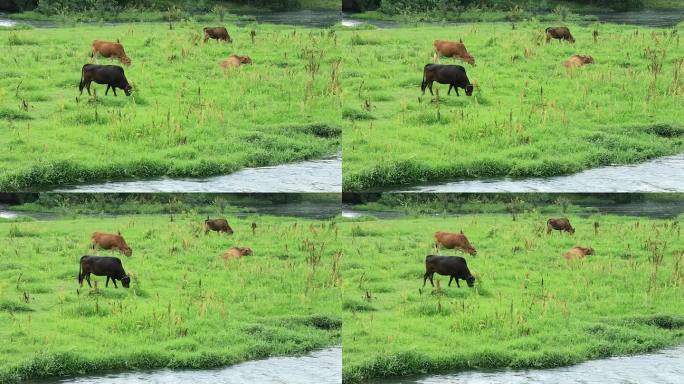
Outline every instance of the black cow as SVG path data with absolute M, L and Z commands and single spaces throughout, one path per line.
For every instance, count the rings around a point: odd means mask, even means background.
M 453 256 L 449 256 L 427 255 L 425 261 L 426 271 L 424 277 L 424 287 L 428 278 L 434 287 L 433 276 L 435 272 L 441 275 L 450 276 L 450 279 L 448 285 L 451 285 L 452 280 L 455 280 L 458 287 L 460 288 L 459 279 L 464 279 L 469 287 L 473 287 L 474 285 L 475 278 L 468 269 L 466 261 L 463 257 Z
M 132 89 L 126 78 L 122 67 L 114 65 L 105 65 L 87 64 L 82 67 L 82 76 L 79 88 L 81 95 L 84 88 L 87 88 L 88 94 L 91 95 L 90 83 L 94 81 L 99 84 L 106 84 L 107 86 L 105 93 L 106 96 L 110 88 L 113 90 L 115 96 L 117 96 L 116 92 L 116 88 L 124 89 L 126 96 L 130 96 Z
M 81 286 L 83 285 L 83 279 L 85 279 L 91 288 L 90 275 L 91 273 L 97 276 L 107 276 L 106 285 L 107 288 L 110 278 L 116 288 L 118 288 L 116 280 L 120 280 L 125 288 L 129 288 L 130 282 L 130 278 L 125 272 L 119 258 L 113 257 L 91 256 L 85 255 L 80 258 L 79 274 L 78 279 Z
M 421 85 L 421 89 L 424 95 L 426 87 L 429 88 L 431 94 L 433 94 L 432 85 L 434 81 L 436 81 L 441 84 L 449 84 L 448 96 L 453 86 L 458 97 L 460 96 L 458 88 L 464 88 L 467 96 L 472 96 L 474 87 L 470 82 L 466 74 L 464 66 L 456 65 L 426 64 L 424 68 L 423 80 Z

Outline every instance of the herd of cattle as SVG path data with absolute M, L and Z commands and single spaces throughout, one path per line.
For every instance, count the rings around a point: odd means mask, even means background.
M 460 96 L 458 89 L 460 88 L 464 89 L 467 96 L 471 96 L 475 87 L 469 80 L 464 67 L 459 65 L 451 65 L 433 64 L 431 63 L 424 66 L 421 88 L 423 95 L 427 87 L 433 95 L 432 85 L 435 81 L 441 84 L 449 84 L 448 94 L 450 94 L 451 88 L 455 89 L 457 96 Z M 475 66 L 475 59 L 467 50 L 462 40 L 458 42 L 439 40 L 433 41 L 434 51 L 434 61 L 437 62 L 440 57 L 449 57 L 462 60 L 470 65 Z M 575 43 L 575 39 L 567 27 L 550 27 L 545 30 L 546 40 L 547 43 L 553 39 Z M 567 68 L 579 67 L 588 64 L 594 64 L 595 62 L 592 56 L 578 55 L 573 55 L 562 64 Z
M 466 281 L 469 287 L 474 287 L 475 278 L 471 273 L 467 265 L 465 258 L 457 256 L 428 255 L 425 259 L 425 270 L 423 287 L 425 286 L 428 278 L 434 287 L 433 276 L 435 273 L 450 277 L 448 285 L 449 287 L 454 279 L 460 289 L 459 279 Z M 436 252 L 439 253 L 441 248 L 452 249 L 459 249 L 473 256 L 477 254 L 476 250 L 470 243 L 462 231 L 459 233 L 452 233 L 439 231 L 434 234 Z M 567 218 L 559 218 L 547 220 L 547 235 L 555 230 L 574 234 L 575 230 L 572 226 Z M 574 247 L 562 255 L 567 260 L 582 258 L 588 255 L 593 255 L 595 251 L 591 248 L 579 247 Z M 596 229 L 597 223 L 594 224 Z
M 129 288 L 131 279 L 124 269 L 121 260 L 115 257 L 84 255 L 80 258 L 78 280 L 82 287 L 84 278 L 91 288 L 90 274 L 107 277 L 105 287 L 107 287 L 110 279 L 116 288 L 118 288 L 116 281 L 119 280 L 125 288 Z M 119 252 L 126 256 L 132 256 L 133 250 L 126 242 L 121 233 L 115 234 L 100 232 L 94 232 L 91 236 L 91 246 L 92 250 L 99 249 L 114 250 Z M 226 219 L 221 218 L 217 219 L 210 219 L 208 216 L 204 223 L 205 235 L 211 231 L 228 235 L 235 233 L 228 223 Z M 248 247 L 243 247 L 233 246 L 226 251 L 223 255 L 224 263 L 246 256 L 253 255 L 252 249 Z M 255 234 L 256 227 L 256 223 L 251 223 L 252 233 Z
M 116 97 L 116 88 L 122 89 L 129 97 L 133 88 L 126 78 L 124 70 L 121 66 L 111 65 L 85 64 L 82 68 L 82 76 L 79 86 L 79 90 L 82 95 L 84 87 L 91 94 L 91 82 L 107 86 L 105 93 L 107 95 L 110 87 Z M 131 60 L 126 53 L 123 46 L 120 42 L 114 42 L 95 40 L 92 44 L 92 49 L 91 58 L 101 57 L 117 59 L 122 63 L 126 65 L 131 65 Z M 204 34 L 204 43 L 211 39 L 232 43 L 232 40 L 225 27 L 203 28 Z M 252 64 L 251 57 L 232 54 L 221 62 L 221 67 L 225 70 L 247 64 Z M 256 32 L 252 31 L 252 39 Z

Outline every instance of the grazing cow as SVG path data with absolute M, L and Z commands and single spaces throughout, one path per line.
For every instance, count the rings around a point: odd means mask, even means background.
M 545 29 L 546 36 L 546 40 L 547 44 L 551 39 L 565 40 L 571 43 L 575 43 L 575 39 L 572 35 L 570 31 L 567 27 L 550 27 Z
M 470 82 L 466 74 L 465 68 L 459 65 L 451 65 L 427 64 L 424 68 L 424 73 L 421 88 L 423 95 L 427 86 L 433 96 L 432 83 L 436 81 L 441 84 L 449 84 L 448 95 L 449 95 L 452 88 L 455 89 L 457 96 L 460 96 L 458 88 L 463 88 L 467 96 L 472 96 L 474 87 Z
M 435 57 L 438 58 L 441 56 L 457 58 L 462 60 L 471 65 L 475 66 L 475 62 L 474 58 L 467 50 L 463 42 L 453 42 L 441 40 L 435 40 L 433 44 L 435 52 Z
M 476 249 L 471 245 L 466 237 L 462 231 L 459 233 L 452 233 L 439 231 L 434 234 L 435 241 L 435 246 L 439 252 L 441 247 L 449 249 L 460 249 L 474 256 L 477 254 Z
M 94 40 L 92 44 L 92 50 L 91 57 L 100 56 L 108 58 L 115 58 L 119 59 L 122 63 L 126 65 L 130 65 L 131 61 L 129 57 L 125 53 L 123 45 L 113 42 Z
M 432 286 L 434 286 L 433 277 L 434 273 L 450 277 L 448 285 L 449 287 L 453 279 L 455 280 L 458 287 L 460 288 L 459 279 L 462 279 L 466 281 L 468 286 L 472 288 L 474 285 L 475 278 L 468 269 L 466 261 L 464 258 L 456 256 L 450 256 L 428 255 L 425 260 L 426 271 L 424 275 L 424 287 L 428 278 L 431 282 Z
M 91 273 L 97 276 L 107 276 L 106 285 L 107 288 L 110 280 L 114 283 L 115 288 L 118 288 L 116 280 L 120 280 L 125 288 L 129 288 L 130 282 L 130 277 L 125 273 L 120 259 L 113 257 L 91 256 L 85 255 L 80 258 L 78 282 L 82 287 L 84 277 L 90 287 L 92 287 L 90 279 L 90 275 Z
M 225 219 L 210 219 L 208 216 L 205 222 L 205 233 L 206 235 L 209 231 L 224 232 L 227 234 L 233 234 L 233 230 Z
M 595 253 L 593 249 L 593 248 L 574 247 L 567 252 L 563 255 L 565 259 L 570 260 L 578 258 L 582 258 L 586 256 L 587 255 L 594 255 Z
M 232 247 L 226 251 L 223 255 L 224 262 L 241 258 L 241 257 L 246 256 L 253 255 L 253 252 L 251 248 L 247 247 Z
M 132 88 L 126 78 L 122 67 L 113 65 L 103 65 L 87 64 L 82 67 L 82 77 L 79 86 L 80 94 L 82 94 L 84 88 L 86 88 L 90 96 L 91 92 L 90 85 L 92 81 L 94 81 L 99 84 L 106 84 L 107 86 L 105 93 L 106 96 L 110 88 L 113 90 L 115 96 L 117 96 L 116 92 L 116 88 L 123 89 L 127 97 L 131 95 Z
M 229 42 L 227 43 L 232 43 L 232 40 L 227 31 L 225 27 L 205 27 L 203 30 L 205 34 L 204 38 L 204 42 L 207 42 L 210 38 L 213 39 Z
M 119 231 L 118 235 L 100 232 L 94 232 L 91 236 L 91 248 L 94 249 L 98 248 L 110 250 L 111 249 L 115 249 L 122 253 L 126 256 L 132 256 L 132 250 L 127 244 L 122 236 Z
M 573 55 L 567 60 L 562 64 L 567 68 L 579 67 L 584 65 L 587 64 L 592 64 L 596 63 L 592 56 L 577 55 Z
M 251 58 L 247 56 L 231 55 L 221 63 L 221 66 L 225 69 L 223 70 L 231 68 L 238 67 L 244 64 L 252 64 L 252 62 Z
M 547 234 L 550 234 L 554 230 L 558 230 L 562 232 L 565 231 L 571 234 L 575 234 L 575 229 L 571 225 L 567 218 L 561 218 L 557 219 L 549 219 L 547 222 Z

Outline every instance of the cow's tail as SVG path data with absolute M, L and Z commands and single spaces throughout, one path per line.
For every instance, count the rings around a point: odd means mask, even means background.
M 79 91 L 82 92 L 84 87 L 85 87 L 85 82 L 84 80 L 86 64 L 82 68 L 82 74 L 81 79 L 79 85 Z
M 423 76 L 421 84 L 421 90 L 423 90 L 424 92 L 426 85 L 426 71 L 428 67 L 431 64 L 426 64 L 424 67 Z
M 82 256 L 79 261 L 79 269 L 78 280 L 79 284 L 81 284 L 83 280 L 82 271 L 82 261 L 85 256 Z

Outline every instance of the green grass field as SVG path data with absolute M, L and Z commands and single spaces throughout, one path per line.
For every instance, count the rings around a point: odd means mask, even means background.
M 617 354 L 630 354 L 654 350 L 684 341 L 684 240 L 680 235 L 680 220 L 661 220 L 623 216 L 562 214 L 559 209 L 555 214 L 541 214 L 534 210 L 518 216 L 516 222 L 507 214 L 489 214 L 440 217 L 411 217 L 389 220 L 349 219 L 339 225 L 344 229 L 345 252 L 343 298 L 343 379 L 345 383 L 355 383 L 376 377 L 502 368 L 549 368 Z M 476 257 L 465 255 L 469 268 L 476 277 L 475 288 L 447 286 L 448 277 L 435 275 L 436 288 L 422 288 L 425 256 L 434 252 L 432 234 L 437 230 L 464 231 L 478 252 Z M 546 219 L 568 215 L 577 232 L 573 235 L 546 234 Z M 568 264 L 561 254 L 575 246 L 593 247 L 597 254 Z M 443 255 L 464 255 L 452 250 L 442 250 Z M 598 235 L 594 234 L 593 224 L 596 220 L 600 225 Z
M 0 60 L 0 143 L 5 149 L 0 157 L 0 190 L 25 190 L 43 186 L 111 179 L 138 179 L 164 175 L 196 177 L 231 173 L 245 167 L 271 165 L 326 156 L 337 152 L 340 140 L 339 85 L 340 53 L 335 34 L 329 30 L 257 25 L 242 28 L 226 25 L 235 43 L 202 42 L 202 23 L 175 23 L 171 31 L 168 25 L 158 24 L 97 25 L 58 29 L 0 30 L 0 47 L 5 53 Z M 121 40 L 133 64 L 124 71 L 135 89 L 132 97 L 104 95 L 105 87 L 93 84 L 97 92 L 97 99 L 79 95 L 78 87 L 82 66 L 90 61 L 90 45 L 93 39 Z M 231 54 L 249 55 L 254 64 L 224 73 L 219 63 Z M 120 64 L 112 60 L 100 58 L 99 64 Z M 256 30 L 256 42 L 252 44 L 249 33 Z
M 0 253 L 0 323 L 0 383 L 56 375 L 79 375 L 104 370 L 127 370 L 166 367 L 206 368 L 223 366 L 273 355 L 296 354 L 340 343 L 341 322 L 340 281 L 340 247 L 337 242 L 337 229 L 332 221 L 316 221 L 294 218 L 251 215 L 242 219 L 227 217 L 236 234 L 231 236 L 203 233 L 203 215 L 187 213 L 171 218 L 167 215 L 151 215 L 111 217 L 91 217 L 46 221 L 0 221 L 0 238 L 4 245 Z M 110 251 L 97 251 L 102 255 L 117 255 L 132 278 L 131 289 L 104 287 L 105 278 L 92 276 L 97 289 L 77 286 L 78 262 L 81 255 L 94 253 L 89 248 L 89 236 L 94 230 L 115 232 L 120 230 L 133 250 L 133 256 L 128 258 Z M 250 246 L 255 254 L 224 264 L 221 254 L 231 246 Z M 251 235 L 251 222 L 258 224 L 256 235 Z
M 349 49 L 342 76 L 344 90 L 343 187 L 347 192 L 427 182 L 494 177 L 544 177 L 571 173 L 612 163 L 632 163 L 684 151 L 684 79 L 684 43 L 680 43 L 683 24 L 675 29 L 657 29 L 612 25 L 569 25 L 578 42 L 573 45 L 559 42 L 545 43 L 543 30 L 550 24 L 537 22 L 515 24 L 474 24 L 376 30 L 343 30 L 340 34 L 342 44 Z M 476 62 L 476 67 L 448 58 L 441 58 L 441 64 L 463 64 L 476 87 L 473 97 L 446 95 L 447 86 L 434 84 L 440 98 L 421 95 L 420 87 L 424 65 L 432 62 L 434 39 L 463 40 Z M 592 55 L 598 63 L 571 71 L 565 69 L 561 64 L 573 54 Z M 592 35 L 595 28 L 600 34 L 595 44 Z

